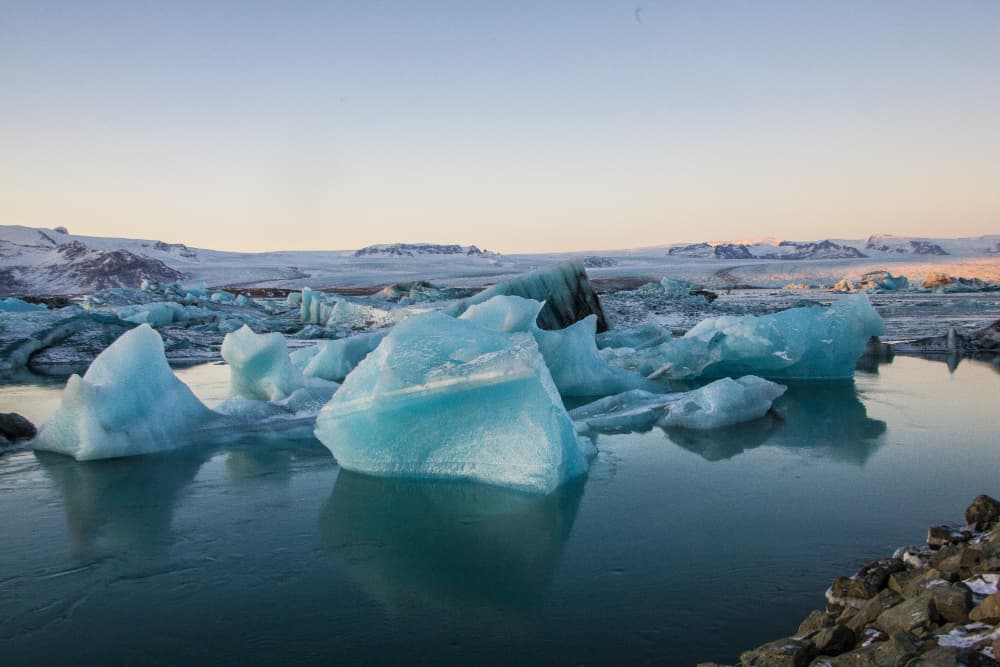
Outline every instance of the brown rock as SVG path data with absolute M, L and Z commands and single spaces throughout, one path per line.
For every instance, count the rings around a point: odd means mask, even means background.
M 843 625 L 835 625 L 835 626 L 823 628 L 816 633 L 812 638 L 814 644 L 818 653 L 822 655 L 835 656 L 850 650 L 854 647 L 855 641 L 855 633 L 849 628 Z
M 987 597 L 968 614 L 970 620 L 994 624 L 1000 623 L 1000 593 L 996 593 Z
M 789 637 L 765 644 L 753 650 L 744 652 L 740 658 L 743 667 L 806 667 L 816 655 L 815 645 L 810 641 Z
M 987 495 L 979 495 L 972 502 L 965 512 L 965 517 L 968 524 L 972 526 L 977 530 L 987 530 L 994 526 L 1000 518 L 1000 502 L 993 498 Z
M 891 636 L 898 633 L 917 630 L 928 627 L 937 621 L 938 616 L 931 593 L 927 592 L 917 597 L 903 602 L 883 612 L 875 622 L 878 627 Z
M 874 622 L 883 612 L 903 601 L 902 597 L 894 591 L 887 589 L 882 591 L 874 598 L 870 600 L 852 617 L 844 623 L 859 637 L 866 626 Z
M 800 638 L 823 628 L 833 626 L 836 621 L 836 615 L 818 610 L 813 610 L 802 622 L 799 626 L 795 636 Z
M 962 583 L 958 583 L 947 586 L 937 586 L 930 589 L 935 608 L 943 621 L 954 623 L 967 623 L 969 619 L 969 613 L 972 608 L 972 594 L 970 589 Z
M 939 647 L 931 650 L 906 663 L 906 667 L 995 667 L 1000 663 L 976 651 L 953 647 Z

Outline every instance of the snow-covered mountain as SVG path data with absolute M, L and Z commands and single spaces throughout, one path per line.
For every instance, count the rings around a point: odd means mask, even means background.
M 940 244 L 927 239 L 915 239 L 882 234 L 877 234 L 870 236 L 865 245 L 866 249 L 873 252 L 903 254 L 934 255 L 950 255 Z
M 826 240 L 815 242 L 799 242 L 771 239 L 757 241 L 743 242 L 702 243 L 673 246 L 668 249 L 668 256 L 722 259 L 766 259 L 789 260 L 865 258 L 867 256 L 855 247 Z
M 480 250 L 476 245 L 464 246 L 453 244 L 405 243 L 395 243 L 393 244 L 376 244 L 358 250 L 354 253 L 354 257 L 375 256 L 405 256 L 434 255 L 463 255 L 473 257 L 493 258 L 499 255 L 487 250 Z

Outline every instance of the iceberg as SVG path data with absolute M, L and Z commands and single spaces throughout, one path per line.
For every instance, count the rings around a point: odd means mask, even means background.
M 596 343 L 597 316 L 591 315 L 563 329 L 553 330 L 540 329 L 535 323 L 544 303 L 516 296 L 495 296 L 488 301 L 470 306 L 460 317 L 491 329 L 508 333 L 527 332 L 533 335 L 560 394 L 567 397 L 602 396 L 645 387 L 652 388 L 647 380 L 640 375 L 611 365 L 601 356 Z
M 760 418 L 770 410 L 774 401 L 787 390 L 784 386 L 751 375 L 736 379 L 722 378 L 693 391 L 664 394 L 657 394 L 641 390 L 634 390 L 607 397 L 572 410 L 569 414 L 582 432 L 619 432 L 647 430 L 655 425 L 700 430 L 715 429 Z
M 291 359 L 293 364 L 301 367 L 303 375 L 341 383 L 353 369 L 372 351 L 377 347 L 387 332 L 380 331 L 329 341 L 319 341 L 314 347 L 292 352 Z
M 559 329 L 570 325 L 591 314 L 597 317 L 597 331 L 602 332 L 608 330 L 609 326 L 597 295 L 590 283 L 582 258 L 562 262 L 552 268 L 534 272 L 499 283 L 453 306 L 446 312 L 457 317 L 471 306 L 485 302 L 498 295 L 518 296 L 539 301 L 545 304 L 538 316 L 538 325 L 545 329 Z
M 230 366 L 232 395 L 249 399 L 265 401 L 275 401 L 287 398 L 295 391 L 304 387 L 305 383 L 302 373 L 292 365 L 285 337 L 281 333 L 258 334 L 252 331 L 248 325 L 226 335 L 221 348 L 222 357 Z
M 300 316 L 303 322 L 310 324 L 325 325 L 329 318 L 333 307 L 324 300 L 324 293 L 305 287 L 302 291 L 298 300 L 300 304 Z
M 47 306 L 41 303 L 35 304 L 29 303 L 14 297 L 0 299 L 0 312 L 26 312 L 47 311 Z
M 58 409 L 41 428 L 33 445 L 35 449 L 57 452 L 82 460 L 102 459 L 151 453 L 175 448 L 192 441 L 186 435 L 221 418 L 210 410 L 174 375 L 167 362 L 161 337 L 147 323 L 125 333 L 95 359 L 83 377 L 75 374 L 69 378 Z
M 393 321 L 393 313 L 375 307 L 353 302 L 341 297 L 331 309 L 325 324 L 327 329 L 353 332 L 381 328 L 391 325 Z
M 777 380 L 843 380 L 852 378 L 856 362 L 864 352 L 870 337 L 883 334 L 884 324 L 872 307 L 864 292 L 839 299 L 829 309 L 815 306 L 790 309 L 765 316 L 726 316 L 702 321 L 684 335 L 647 348 L 606 348 L 603 353 L 609 362 L 654 378 L 680 379 L 733 377 L 745 375 L 756 375 Z
M 532 335 L 520 332 L 505 334 L 436 312 L 411 317 L 395 326 L 376 348 L 353 370 L 317 418 L 316 435 L 344 469 L 379 476 L 394 477 L 463 479 L 544 494 L 586 471 L 592 448 L 579 440 Z

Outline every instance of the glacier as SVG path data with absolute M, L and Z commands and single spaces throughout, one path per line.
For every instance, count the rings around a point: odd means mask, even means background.
M 189 434 L 194 430 L 208 426 L 221 417 L 207 408 L 173 373 L 167 362 L 161 337 L 147 323 L 125 333 L 95 359 L 83 377 L 74 374 L 69 378 L 56 411 L 42 426 L 33 444 L 34 449 L 63 453 L 79 460 L 100 459 L 151 453 L 179 447 L 191 442 Z
M 745 375 L 755 375 L 778 380 L 848 380 L 853 378 L 855 365 L 871 337 L 881 335 L 885 329 L 882 319 L 873 309 L 865 293 L 858 293 L 840 299 L 827 308 L 816 306 L 794 308 L 768 315 L 725 316 L 701 321 L 680 338 L 666 339 L 661 343 L 641 348 L 607 347 L 601 352 L 610 363 L 639 372 L 651 378 L 678 379 L 733 377 Z
M 751 375 L 736 379 L 722 378 L 695 390 L 665 394 L 658 394 L 640 390 L 633 390 L 598 400 L 570 411 L 570 416 L 583 432 L 623 432 L 649 429 L 654 425 L 699 430 L 715 429 L 760 418 L 770 410 L 774 401 L 786 392 L 785 386 Z
M 545 494 L 586 471 L 593 446 L 579 439 L 532 335 L 523 332 L 506 333 L 434 312 L 409 318 L 394 327 L 379 345 L 353 370 L 316 419 L 316 435 L 344 469 L 380 476 L 464 479 Z

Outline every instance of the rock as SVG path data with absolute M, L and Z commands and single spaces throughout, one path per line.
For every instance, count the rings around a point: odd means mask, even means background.
M 968 614 L 970 620 L 995 624 L 1000 623 L 1000 593 L 995 593 L 988 596 Z
M 816 655 L 816 646 L 810 641 L 789 637 L 765 644 L 753 650 L 744 652 L 740 658 L 743 667 L 806 667 Z
M 802 637 L 821 629 L 832 626 L 836 623 L 836 615 L 818 610 L 813 610 L 799 626 L 795 636 Z
M 946 526 L 931 526 L 928 530 L 927 544 L 933 548 L 939 547 L 945 544 L 966 542 L 971 538 L 971 534 L 966 531 L 958 531 Z
M 965 512 L 965 517 L 968 524 L 981 531 L 990 529 L 1000 518 L 1000 501 L 986 495 L 979 495 L 972 502 Z
M 935 648 L 906 663 L 906 667 L 994 667 L 1000 664 L 996 661 L 974 650 L 947 646 Z
M 950 286 L 955 282 L 953 278 L 947 274 L 936 272 L 928 272 L 924 280 L 923 285 L 924 289 L 931 289 Z
M 900 633 L 885 641 L 880 641 L 868 646 L 859 648 L 835 657 L 820 657 L 813 663 L 813 667 L 893 667 L 906 665 L 908 660 L 916 656 L 920 649 L 920 643 L 916 637 L 909 633 Z
M 820 630 L 811 638 L 815 646 L 817 651 L 820 655 L 835 656 L 850 650 L 853 648 L 855 641 L 855 635 L 854 631 L 843 625 L 836 625 L 831 627 L 827 627 Z
M 885 588 L 891 574 L 902 571 L 906 568 L 903 561 L 897 558 L 890 558 L 873 561 L 862 567 L 853 578 L 838 577 L 827 592 L 826 596 L 829 603 L 835 605 L 861 608 L 867 600 L 872 598 Z
M 38 433 L 35 427 L 29 420 L 17 413 L 0 413 L 0 436 L 11 442 L 15 442 L 33 438 Z
M 965 584 L 958 583 L 945 586 L 937 586 L 930 589 L 935 608 L 941 618 L 945 621 L 955 623 L 967 623 L 969 619 L 969 613 L 972 608 L 972 592 Z
M 865 627 L 874 622 L 886 610 L 902 602 L 903 598 L 893 590 L 885 589 L 876 596 L 867 602 L 855 615 L 846 622 L 846 626 L 852 630 L 858 636 L 860 636 Z
M 883 612 L 876 620 L 875 625 L 891 636 L 897 633 L 918 630 L 929 626 L 937 621 L 938 616 L 931 593 L 927 592 L 917 597 L 903 602 Z
M 962 578 L 966 578 L 974 574 L 978 573 L 982 564 L 985 559 L 985 555 L 982 549 L 977 546 L 968 546 L 961 551 L 958 562 L 959 568 L 959 573 Z

